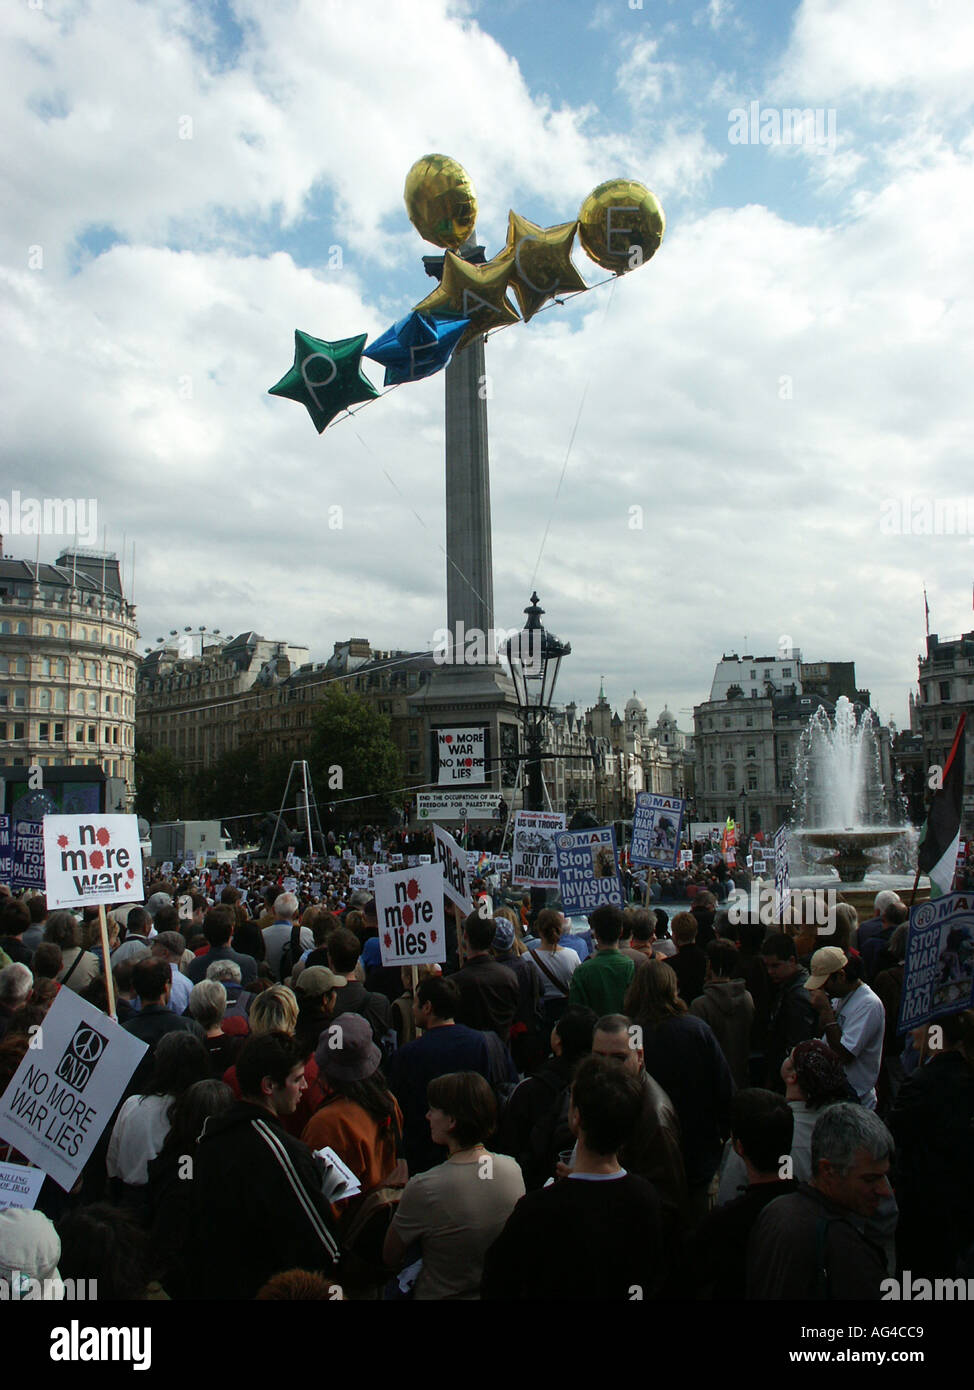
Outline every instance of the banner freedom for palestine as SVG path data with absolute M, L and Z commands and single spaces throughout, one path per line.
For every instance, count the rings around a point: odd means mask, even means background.
M 929 875 L 931 886 L 931 898 L 950 892 L 954 880 L 961 826 L 963 793 L 965 770 L 965 734 L 966 713 L 962 713 L 944 770 L 942 784 L 932 798 L 927 819 L 918 847 L 918 871 Z

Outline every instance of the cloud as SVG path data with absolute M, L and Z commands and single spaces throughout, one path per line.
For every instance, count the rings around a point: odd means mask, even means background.
M 420 295 L 422 244 L 405 222 L 400 195 L 406 169 L 421 152 L 443 147 L 476 172 L 485 241 L 499 243 L 510 204 L 529 215 L 569 217 L 592 185 L 623 169 L 656 189 L 672 216 L 662 250 L 643 269 L 489 339 L 495 623 L 516 625 L 535 581 L 553 631 L 572 642 L 559 695 L 591 704 L 602 671 L 617 702 L 635 686 L 651 708 L 683 709 L 705 697 L 719 653 L 736 645 L 771 651 L 786 631 L 810 658 L 853 660 L 883 710 L 903 718 L 924 580 L 944 632 L 965 623 L 970 551 L 965 538 L 882 534 L 882 500 L 918 489 L 953 496 L 969 490 L 971 326 L 974 142 L 949 138 L 934 120 L 896 131 L 866 172 L 850 161 L 831 196 L 802 211 L 770 211 L 756 196 L 718 207 L 703 200 L 726 153 L 710 148 L 687 96 L 628 123 L 589 87 L 575 105 L 553 105 L 528 87 L 518 63 L 465 12 L 430 0 L 408 6 L 238 3 L 234 48 L 215 29 L 193 32 L 197 11 L 172 2 L 119 8 L 94 0 L 65 11 L 15 9 L 0 101 L 11 133 L 2 299 L 9 329 L 0 347 L 8 476 L 56 496 L 95 496 L 114 548 L 137 541 L 137 599 L 145 642 L 188 622 L 305 642 L 317 660 L 354 632 L 384 647 L 424 647 L 445 620 L 442 378 L 398 388 L 318 437 L 301 406 L 265 394 L 291 363 L 295 327 L 326 339 L 381 331 Z M 835 11 L 804 5 L 787 58 L 827 52 Z M 644 94 L 684 80 L 647 43 L 627 79 Z M 836 87 L 858 101 L 847 58 Z M 576 261 L 591 284 L 604 276 L 576 250 Z M 43 268 L 27 268 L 29 246 L 43 247 Z M 344 246 L 342 266 L 328 269 L 329 245 Z M 191 139 L 179 140 L 179 117 L 192 119 Z M 859 80 L 877 82 L 870 57 Z M 757 178 L 739 163 L 742 188 Z

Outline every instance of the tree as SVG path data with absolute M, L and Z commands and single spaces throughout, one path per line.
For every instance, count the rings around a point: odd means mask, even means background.
M 403 785 L 404 778 L 399 751 L 391 738 L 391 721 L 359 697 L 332 684 L 314 714 L 308 758 L 318 804 L 323 807 L 330 802 L 341 803 L 339 813 L 345 820 L 383 819 L 402 799 L 391 794 Z M 350 802 L 350 798 L 369 798 Z
M 177 819 L 181 814 L 188 779 L 184 767 L 169 747 L 154 748 L 144 747 L 137 750 L 135 756 L 136 813 L 153 822 Z

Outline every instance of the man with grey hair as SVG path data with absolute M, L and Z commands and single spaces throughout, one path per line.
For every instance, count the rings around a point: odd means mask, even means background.
M 864 948 L 873 937 L 878 936 L 884 927 L 884 919 L 888 907 L 892 904 L 903 905 L 897 892 L 888 889 L 879 891 L 876 895 L 874 902 L 874 917 L 860 924 L 857 935 L 856 946 L 860 954 L 864 953 Z
M 265 959 L 274 980 L 279 980 L 282 954 L 286 945 L 290 942 L 295 928 L 294 919 L 298 916 L 299 903 L 294 893 L 284 892 L 277 897 L 273 906 L 275 921 L 261 930 L 265 946 Z M 314 949 L 314 938 L 309 928 L 300 927 L 299 932 L 300 950 L 290 952 L 295 962 L 302 952 Z
M 882 1200 L 892 1195 L 887 1178 L 894 1147 L 890 1132 L 876 1114 L 851 1102 L 827 1106 L 814 1127 L 811 1143 L 812 1179 L 795 1193 L 772 1202 L 757 1221 L 748 1249 L 747 1298 L 766 1300 L 807 1299 L 879 1299 L 887 1269 L 882 1251 L 863 1234 L 864 1223 L 876 1217 Z
M 33 976 L 31 970 L 24 964 L 17 962 L 0 969 L 0 1038 L 6 1033 L 10 1025 L 14 1013 L 26 1003 L 33 986 Z
M 241 968 L 235 960 L 220 959 L 211 963 L 206 969 L 205 980 L 220 982 L 224 988 L 228 1000 L 222 1030 L 230 1035 L 244 1037 L 249 1033 L 248 1015 L 255 996 L 243 986 Z

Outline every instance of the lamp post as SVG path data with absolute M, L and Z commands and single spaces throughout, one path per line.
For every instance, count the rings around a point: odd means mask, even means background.
M 526 752 L 526 780 L 525 809 L 541 811 L 544 807 L 542 768 L 543 727 L 552 705 L 555 686 L 563 657 L 571 653 L 571 644 L 561 642 L 542 626 L 541 617 L 545 610 L 540 608 L 536 591 L 524 611 L 527 616 L 525 627 L 506 643 L 506 655 L 515 689 L 519 713 L 524 724 Z
M 542 609 L 536 591 L 524 611 L 528 620 L 521 632 L 508 640 L 505 651 L 515 689 L 519 713 L 524 724 L 526 753 L 525 762 L 526 771 L 524 801 L 525 809 L 540 811 L 544 809 L 544 791 L 542 773 L 543 726 L 551 708 L 556 683 L 562 659 L 571 652 L 570 644 L 561 642 L 541 624 Z M 545 905 L 546 893 L 544 888 L 532 888 L 531 921 Z

